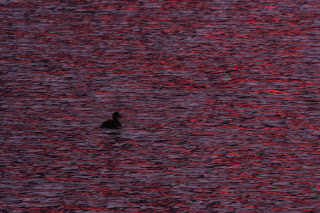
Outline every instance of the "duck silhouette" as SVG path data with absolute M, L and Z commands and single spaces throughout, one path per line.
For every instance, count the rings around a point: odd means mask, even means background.
M 121 124 L 118 119 L 120 117 L 121 117 L 119 113 L 118 112 L 114 112 L 112 116 L 113 120 L 108 120 L 104 122 L 103 123 L 100 127 L 101 128 L 117 129 L 121 128 Z

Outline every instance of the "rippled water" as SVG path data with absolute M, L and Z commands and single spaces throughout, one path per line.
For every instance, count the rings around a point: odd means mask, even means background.
M 319 88 L 319 6 L 316 1 L 201 1 L 79 1 L 35 1 L 1 1 L 1 37 L 1 122 L 0 127 L 1 151 L 0 211 L 5 212 L 315 212 L 320 211 Z M 100 129 L 101 122 L 111 118 L 114 111 L 119 111 L 123 128 L 118 130 Z

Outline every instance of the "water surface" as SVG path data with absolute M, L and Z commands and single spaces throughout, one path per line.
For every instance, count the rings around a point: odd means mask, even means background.
M 1 153 L 0 210 L 4 212 L 240 212 L 320 212 L 319 121 L 319 18 L 319 7 L 316 1 L 205 1 L 94 1 L 59 1 L 51 2 L 5 1 L 1 3 L 1 112 Z M 99 129 L 101 123 L 110 118 L 114 111 L 119 111 L 123 128 L 118 130 Z

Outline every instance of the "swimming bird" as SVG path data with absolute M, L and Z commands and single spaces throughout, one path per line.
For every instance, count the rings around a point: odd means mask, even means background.
M 100 128 L 118 129 L 121 128 L 121 124 L 118 119 L 120 117 L 121 117 L 119 113 L 118 112 L 114 112 L 112 116 L 113 120 L 108 120 L 104 122 L 103 123 Z

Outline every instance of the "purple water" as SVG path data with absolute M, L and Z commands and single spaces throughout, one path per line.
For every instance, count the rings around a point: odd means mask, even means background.
M 316 0 L 254 1 L 159 1 L 103 1 L 99 0 L 29 1 L 16 1 L 0 2 L 1 55 L 0 68 L 1 84 L 0 163 L 1 169 L 0 192 L 0 212 L 320 212 L 320 127 L 319 10 L 319 4 Z M 121 114 L 122 130 L 99 129 L 103 121 L 110 119 L 115 110 Z

